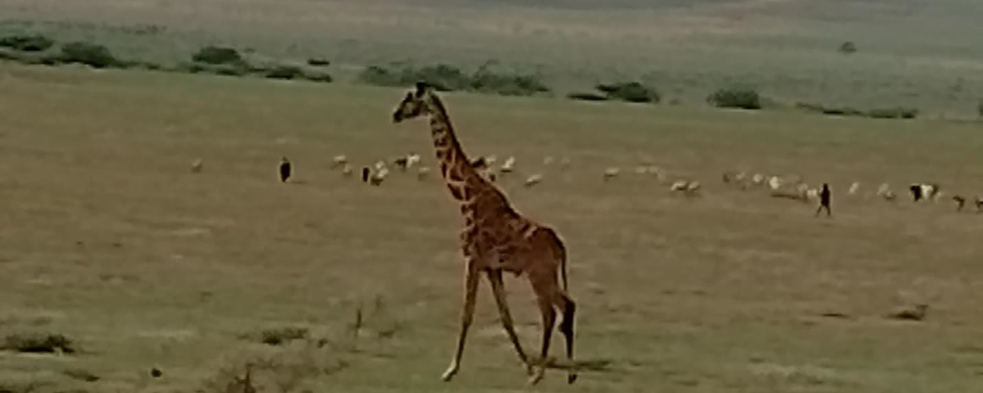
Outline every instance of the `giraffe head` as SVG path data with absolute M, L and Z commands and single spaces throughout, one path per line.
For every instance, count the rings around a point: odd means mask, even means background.
M 426 98 L 430 90 L 430 86 L 424 82 L 417 82 L 415 91 L 407 92 L 405 97 L 394 111 L 393 116 L 393 122 L 398 123 L 404 120 L 412 119 L 429 113 L 428 107 L 426 103 Z

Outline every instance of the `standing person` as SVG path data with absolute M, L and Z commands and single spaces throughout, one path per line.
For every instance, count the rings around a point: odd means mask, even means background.
M 291 175 L 291 164 L 287 157 L 283 156 L 280 163 L 279 170 L 281 182 L 287 182 Z
M 831 217 L 831 191 L 827 183 L 824 183 L 821 190 L 820 195 L 820 204 L 815 214 L 817 217 L 825 208 L 827 217 Z

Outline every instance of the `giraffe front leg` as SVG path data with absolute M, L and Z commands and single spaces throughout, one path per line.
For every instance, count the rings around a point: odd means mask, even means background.
M 442 376 L 442 381 L 450 381 L 458 371 L 463 353 L 468 330 L 473 320 L 474 309 L 477 292 L 478 275 L 477 266 L 473 258 L 468 257 L 466 263 L 464 304 L 462 308 L 461 323 L 456 350 L 450 365 Z
M 514 325 L 507 302 L 502 275 L 502 271 L 497 269 L 492 269 L 487 271 L 488 278 L 499 310 L 501 320 L 503 327 L 513 344 L 518 356 L 526 368 L 527 374 L 532 375 L 533 371 L 532 365 L 528 359 L 514 330 Z

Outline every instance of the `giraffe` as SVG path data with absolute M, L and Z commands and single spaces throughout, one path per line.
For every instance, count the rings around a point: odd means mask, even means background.
M 454 132 L 447 113 L 441 101 L 428 84 L 419 81 L 415 90 L 408 93 L 393 113 L 393 122 L 397 123 L 418 117 L 428 117 L 437 159 L 440 163 L 440 171 L 454 200 L 458 202 L 466 224 L 460 236 L 465 265 L 464 296 L 456 348 L 450 364 L 442 376 L 443 381 L 450 381 L 459 370 L 468 330 L 473 320 L 474 309 L 480 275 L 484 274 L 487 278 L 496 301 L 502 324 L 520 360 L 525 366 L 530 385 L 539 382 L 545 373 L 552 332 L 557 319 L 557 309 L 563 316 L 558 330 L 565 336 L 567 359 L 573 360 L 575 303 L 567 293 L 566 252 L 564 245 L 554 230 L 524 217 L 512 207 L 504 194 L 488 179 L 484 177 L 472 166 Z M 514 330 L 503 283 L 503 271 L 519 276 L 524 273 L 532 286 L 542 318 L 541 354 L 535 361 L 526 355 Z M 576 371 L 571 368 L 567 378 L 568 383 L 573 383 L 577 377 Z M 558 270 L 562 285 L 558 281 Z

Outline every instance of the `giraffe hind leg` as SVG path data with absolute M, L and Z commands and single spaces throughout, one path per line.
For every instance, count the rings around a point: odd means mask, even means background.
M 568 384 L 574 383 L 578 376 L 575 368 L 573 364 L 574 342 L 574 327 L 576 304 L 566 293 L 559 292 L 555 298 L 557 307 L 562 311 L 562 319 L 559 328 L 560 332 L 564 335 L 566 346 L 566 352 L 567 358 L 571 365 L 568 375 Z
M 574 327 L 576 304 L 566 293 L 566 283 L 565 264 L 566 254 L 562 242 L 553 231 L 540 229 L 535 232 L 531 240 L 530 251 L 526 256 L 530 262 L 527 269 L 528 277 L 532 285 L 542 314 L 543 324 L 543 336 L 539 370 L 529 382 L 536 383 L 541 379 L 549 362 L 548 352 L 553 329 L 556 319 L 557 309 L 563 314 L 560 329 L 565 338 L 567 358 L 572 364 L 574 343 Z M 568 378 L 568 383 L 573 383 L 577 378 L 576 370 L 571 363 Z M 560 286 L 559 278 L 562 277 L 564 286 Z

